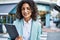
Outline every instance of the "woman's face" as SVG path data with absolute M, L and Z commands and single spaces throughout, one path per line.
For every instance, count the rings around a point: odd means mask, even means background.
M 32 13 L 31 10 L 31 9 L 28 3 L 24 3 L 22 6 L 22 14 L 24 18 L 30 18 Z

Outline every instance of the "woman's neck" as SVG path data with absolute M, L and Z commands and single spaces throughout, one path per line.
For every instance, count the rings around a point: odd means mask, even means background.
M 24 19 L 27 23 L 31 18 L 24 18 Z

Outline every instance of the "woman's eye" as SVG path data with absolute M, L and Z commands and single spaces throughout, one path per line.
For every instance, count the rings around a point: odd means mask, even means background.
M 24 8 L 21 9 L 23 10 L 27 9 L 28 10 L 32 10 L 28 7 Z
M 25 10 L 25 8 L 22 8 L 22 10 Z
M 31 9 L 27 7 L 28 10 L 32 10 Z

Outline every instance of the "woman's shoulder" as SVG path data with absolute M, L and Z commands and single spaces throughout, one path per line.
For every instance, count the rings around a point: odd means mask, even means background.
M 17 24 L 21 22 L 21 20 L 17 19 L 13 22 L 13 24 Z
M 36 22 L 35 20 L 33 24 L 36 25 L 34 26 L 41 29 L 41 24 L 37 19 Z
M 33 22 L 36 24 L 40 25 L 42 24 L 38 21 L 40 20 L 37 20 Z
M 19 22 L 19 19 L 15 19 L 17 20 L 14 20 L 14 22 Z

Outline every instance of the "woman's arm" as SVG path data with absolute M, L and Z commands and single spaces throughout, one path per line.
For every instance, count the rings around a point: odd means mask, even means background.
M 41 24 L 39 22 L 38 33 L 38 40 L 40 40 L 41 35 L 42 33 Z

